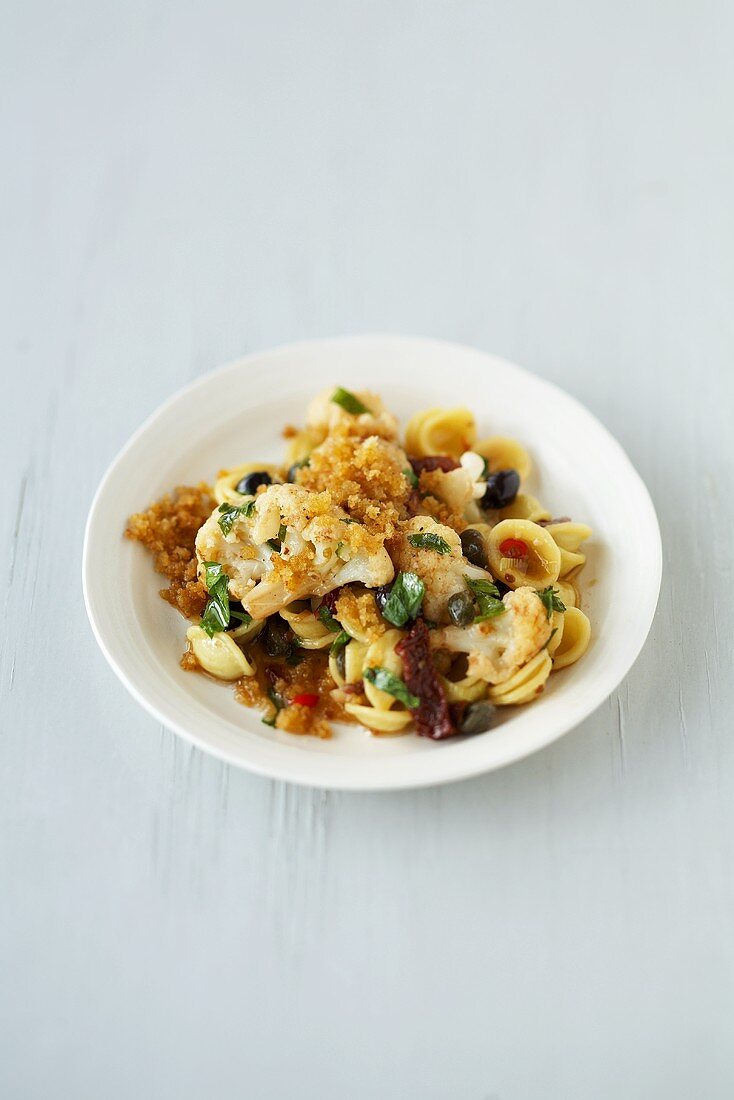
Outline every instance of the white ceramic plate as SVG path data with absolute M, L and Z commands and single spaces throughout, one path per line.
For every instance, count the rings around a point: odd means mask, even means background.
M 90 510 L 84 543 L 83 580 L 87 610 L 97 641 L 113 669 L 136 699 L 171 730 L 223 760 L 267 776 L 313 786 L 341 789 L 390 789 L 439 784 L 496 769 L 538 750 L 575 726 L 606 699 L 632 666 L 648 634 L 658 597 L 661 574 L 661 540 L 655 512 L 645 486 L 617 442 L 587 410 L 556 387 L 504 361 L 469 348 L 431 340 L 370 336 L 308 342 L 251 355 L 204 377 L 169 400 L 134 435 L 105 474 Z M 232 689 L 179 669 L 186 622 L 157 595 L 162 582 L 143 548 L 123 538 L 126 519 L 175 485 L 210 480 L 218 469 L 250 460 L 283 461 L 282 426 L 303 423 L 305 404 L 316 392 L 332 384 L 377 390 L 404 423 L 412 412 L 434 405 L 468 405 L 476 415 L 480 436 L 499 434 L 517 437 L 531 451 L 535 469 L 527 488 L 555 514 L 569 514 L 595 528 L 583 577 L 583 606 L 592 622 L 592 642 L 582 661 L 552 676 L 542 697 L 533 704 L 501 711 L 501 724 L 485 734 L 437 743 L 412 735 L 379 739 L 358 726 L 337 726 L 331 740 L 289 735 L 262 724 L 259 713 L 237 704 Z

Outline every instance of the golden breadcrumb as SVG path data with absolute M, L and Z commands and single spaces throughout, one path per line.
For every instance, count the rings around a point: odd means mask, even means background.
M 370 642 L 378 639 L 389 629 L 389 625 L 378 611 L 373 592 L 356 593 L 352 588 L 343 588 L 336 603 L 336 616 L 339 621 L 352 636 L 362 638 Z
M 171 494 L 167 494 L 145 511 L 131 516 L 125 534 L 127 538 L 139 542 L 153 554 L 155 570 L 170 580 L 169 587 L 160 591 L 161 597 L 176 607 L 188 618 L 201 616 L 207 601 L 207 592 L 197 578 L 197 565 L 195 541 L 198 530 L 209 516 L 214 506 L 209 487 L 202 483 L 197 486 L 179 486 Z

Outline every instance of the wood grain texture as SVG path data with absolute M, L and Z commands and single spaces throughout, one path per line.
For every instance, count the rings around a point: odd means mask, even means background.
M 375 3 L 101 3 L 34 0 L 7 10 L 2 40 L 3 228 L 0 552 L 5 563 L 0 693 L 0 1095 L 9 1100 L 228 1096 L 500 1100 L 729 1098 L 734 1091 L 733 825 L 734 821 L 732 503 L 734 212 L 732 6 L 723 2 Z M 503 772 L 448 788 L 380 796 L 327 794 L 282 786 L 229 769 L 177 740 L 136 707 L 104 663 L 84 618 L 79 581 L 83 521 L 104 467 L 145 416 L 174 389 L 232 356 L 292 339 L 367 330 L 419 333 L 468 342 L 521 362 L 583 400 L 622 442 L 651 489 L 663 527 L 665 567 L 660 607 L 648 645 L 620 690 L 579 729 L 541 754 Z

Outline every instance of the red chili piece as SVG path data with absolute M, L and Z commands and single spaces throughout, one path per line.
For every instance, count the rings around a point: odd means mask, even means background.
M 425 471 L 433 471 L 437 469 L 447 472 L 459 468 L 459 463 L 449 456 L 439 455 L 432 456 L 408 458 L 414 473 L 418 476 Z
M 450 713 L 444 689 L 431 659 L 430 633 L 423 619 L 417 619 L 407 634 L 396 646 L 396 651 L 402 658 L 404 679 L 409 691 L 420 699 L 420 705 L 412 712 L 418 734 L 435 740 L 447 738 L 458 732 Z
M 319 694 L 307 693 L 302 693 L 295 696 L 292 701 L 293 704 L 302 705 L 308 707 L 314 707 L 318 704 L 319 698 Z
M 527 544 L 522 540 L 514 538 L 507 538 L 501 543 L 499 548 L 502 556 L 513 559 L 519 559 L 528 557 L 529 552 Z

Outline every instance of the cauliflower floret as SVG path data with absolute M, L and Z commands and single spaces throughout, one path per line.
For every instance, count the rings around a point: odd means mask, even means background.
M 381 398 L 369 391 L 354 391 L 353 395 L 368 409 L 369 413 L 355 414 L 349 413 L 340 405 L 331 399 L 338 387 L 334 386 L 326 390 L 311 401 L 307 411 L 307 424 L 310 429 L 328 434 L 339 424 L 346 424 L 355 429 L 360 436 L 377 435 L 392 442 L 398 438 L 398 423 L 396 417 L 386 409 Z
M 220 527 L 221 513 L 216 509 L 198 532 L 195 546 L 199 563 L 210 561 L 220 562 L 229 578 L 229 591 L 233 598 L 241 600 L 246 611 L 255 619 L 263 619 L 295 600 L 322 595 L 342 585 L 359 581 L 367 587 L 378 587 L 391 581 L 394 575 L 392 561 L 383 546 L 365 548 L 361 528 L 347 522 L 346 512 L 333 505 L 329 494 L 314 493 L 300 486 L 273 484 L 255 498 L 252 516 L 240 514 L 233 519 L 231 530 L 226 535 Z
M 488 620 L 464 628 L 451 626 L 431 632 L 431 642 L 434 647 L 468 654 L 468 674 L 492 684 L 502 683 L 537 653 L 549 641 L 551 626 L 545 607 L 532 587 L 524 586 L 506 594 L 502 600 L 507 611 Z
M 460 538 L 454 530 L 439 523 L 429 516 L 416 516 L 402 524 L 400 534 L 391 544 L 391 555 L 397 570 L 414 572 L 421 578 L 425 586 L 423 609 L 427 618 L 438 623 L 448 623 L 447 602 L 452 594 L 466 589 L 465 578 L 493 580 L 488 571 L 470 564 L 463 556 Z M 416 547 L 408 539 L 419 534 L 433 534 L 449 546 L 450 553 L 439 553 L 436 549 Z

